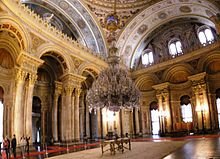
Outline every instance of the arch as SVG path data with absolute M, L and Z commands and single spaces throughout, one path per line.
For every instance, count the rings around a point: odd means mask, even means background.
M 85 43 L 87 47 L 91 49 L 95 52 L 96 52 L 105 57 L 107 56 L 107 51 L 106 42 L 104 39 L 104 35 L 101 29 L 100 25 L 94 17 L 90 14 L 89 9 L 85 4 L 77 0 L 73 0 L 69 1 L 65 0 L 61 2 L 55 1 L 39 1 L 34 4 L 38 4 L 50 9 L 56 12 L 58 12 L 58 14 L 63 14 L 76 29 L 79 34 L 80 34 L 81 38 L 80 40 L 78 41 L 84 45 L 83 43 Z M 22 2 L 25 3 L 32 3 L 32 1 L 30 0 L 26 0 Z
M 217 67 L 219 68 L 215 68 L 218 70 L 216 71 L 220 71 L 220 68 L 218 66 L 220 62 L 220 50 L 216 50 L 216 51 L 209 53 L 201 58 L 198 63 L 198 68 L 199 72 L 205 71 L 209 71 L 207 72 L 211 71 L 212 74 L 212 67 L 211 69 L 210 66 L 217 62 L 218 63 Z M 213 67 L 215 67 L 214 65 Z M 210 68 L 211 70 L 209 70 Z
M 46 55 L 52 56 L 56 58 L 60 63 L 63 67 L 63 72 L 75 72 L 75 68 L 74 65 L 71 65 L 70 62 L 71 61 L 70 58 L 63 49 L 59 47 L 52 44 L 44 43 L 46 44 L 41 45 L 38 49 L 36 53 L 36 56 L 40 58 L 41 58 Z
M 198 1 L 191 0 L 185 1 L 171 1 L 168 4 L 166 0 L 164 0 L 149 7 L 148 7 L 138 14 L 127 26 L 125 30 L 121 34 L 117 42 L 117 46 L 121 46 L 119 50 L 119 53 L 125 63 L 125 65 L 131 68 L 133 66 L 134 60 L 133 56 L 137 53 L 142 50 L 143 45 L 145 37 L 147 37 L 153 30 L 159 26 L 168 22 L 182 17 L 186 17 L 197 18 L 200 22 L 214 26 L 213 22 L 208 18 L 218 13 L 219 9 L 209 2 L 205 0 L 202 4 Z M 156 12 L 156 10 L 160 10 L 160 13 Z
M 18 40 L 20 44 L 21 50 L 26 50 L 24 51 L 30 52 L 31 50 L 32 42 L 31 37 L 27 30 L 24 26 L 20 25 L 22 24 L 19 20 L 7 15 L 4 15 L 0 17 L 0 30 L 4 30 L 9 32 L 13 34 Z
M 32 130 L 33 128 L 32 133 L 32 141 L 36 142 L 34 143 L 39 143 L 41 139 L 41 107 L 42 109 L 41 105 L 42 107 L 41 103 L 41 99 L 37 96 L 33 96 L 32 107 Z
M 188 105 L 188 104 L 192 102 L 190 102 L 190 97 L 188 95 L 184 95 L 180 97 L 180 104 L 183 105 L 183 104 Z
M 220 98 L 220 88 L 216 89 L 215 93 L 216 95 L 216 99 L 219 98 Z
M 176 65 L 175 65 L 166 70 L 163 75 L 162 78 L 165 81 L 169 81 L 171 83 L 182 83 L 188 81 L 188 76 L 192 75 L 194 72 L 193 68 L 188 64 L 178 64 Z
M 3 102 L 4 98 L 3 100 L 4 96 L 4 90 L 0 85 L 0 142 L 4 141 L 3 140 L 3 134 L 5 125 L 3 121 L 4 119 L 3 120 L 4 112 L 4 107 Z
M 154 89 L 152 87 L 152 86 L 160 82 L 159 81 L 159 80 L 156 75 L 152 74 L 146 74 L 148 75 L 143 75 L 139 77 L 135 80 L 135 84 L 140 91 L 145 91 Z
M 150 110 L 157 110 L 159 107 L 158 102 L 156 101 L 154 101 L 150 103 Z
M 101 69 L 96 66 L 92 64 L 85 63 L 85 64 L 80 65 L 79 69 L 78 70 L 79 75 L 82 75 L 84 71 L 89 72 L 90 72 L 91 75 L 95 77 L 101 72 Z

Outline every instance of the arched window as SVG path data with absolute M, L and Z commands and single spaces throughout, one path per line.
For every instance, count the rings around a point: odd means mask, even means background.
M 198 31 L 198 36 L 201 44 L 204 45 L 210 44 L 214 41 L 214 37 L 212 32 L 210 28 L 206 26 L 203 26 L 199 28 Z
M 153 52 L 149 49 L 145 50 L 144 50 L 142 54 L 142 64 L 145 65 L 149 65 L 153 63 L 154 61 L 153 56 Z
M 190 103 L 187 105 L 183 104 L 182 106 L 181 104 L 181 110 L 182 118 L 183 122 L 187 123 L 188 122 L 192 122 L 192 108 Z
M 169 43 L 169 51 L 171 56 L 174 57 L 175 57 L 182 54 L 183 53 L 182 49 L 182 45 L 180 41 L 181 40 L 176 39 L 172 39 Z
M 180 98 L 181 102 L 180 101 L 181 107 L 181 109 L 182 121 L 186 123 L 188 122 L 192 122 L 192 108 L 190 102 L 190 97 L 187 95 L 185 95 Z
M 155 135 L 159 134 L 160 127 L 159 120 L 159 114 L 158 107 L 158 103 L 154 101 L 154 103 L 153 101 L 150 105 L 151 117 L 152 130 L 152 134 Z
M 217 108 L 218 118 L 219 130 L 220 128 L 220 88 L 216 90 L 216 100 Z
M 220 130 L 220 98 L 217 98 L 216 103 L 217 101 L 217 105 L 218 117 L 219 128 Z
M 0 101 L 0 142 L 3 142 L 3 104 L 1 100 Z

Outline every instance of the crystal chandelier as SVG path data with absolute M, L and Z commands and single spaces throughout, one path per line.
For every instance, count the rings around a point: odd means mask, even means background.
M 108 61 L 109 67 L 101 72 L 98 77 L 93 83 L 91 89 L 88 90 L 86 98 L 88 103 L 90 113 L 93 109 L 96 113 L 97 110 L 105 107 L 111 111 L 116 112 L 123 108 L 133 108 L 139 106 L 139 99 L 140 95 L 139 91 L 129 76 L 126 70 L 121 68 L 119 64 L 120 59 L 117 55 L 117 49 L 115 46 L 115 40 L 114 33 L 119 27 L 119 19 L 116 13 L 116 2 L 115 0 L 114 9 L 114 13 L 107 16 L 105 21 L 106 29 L 110 31 L 108 38 L 109 46 L 110 46 L 109 51 Z

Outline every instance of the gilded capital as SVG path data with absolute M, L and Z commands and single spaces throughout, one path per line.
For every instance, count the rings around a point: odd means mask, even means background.
M 16 81 L 25 81 L 25 80 L 27 76 L 27 72 L 23 70 L 19 69 L 17 71 L 16 77 Z
M 65 86 L 64 89 L 66 95 L 71 96 L 74 88 L 72 87 L 74 86 L 67 85 L 69 86 Z
M 29 74 L 29 84 L 34 85 L 37 79 L 37 75 L 35 74 Z
M 82 91 L 80 88 L 76 88 L 75 92 L 76 90 L 76 96 L 79 97 Z

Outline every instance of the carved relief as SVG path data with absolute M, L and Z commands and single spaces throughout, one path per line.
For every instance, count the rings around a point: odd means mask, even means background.
M 178 9 L 180 9 L 180 11 L 184 13 L 188 13 L 192 12 L 191 8 L 188 6 L 182 6 Z
M 44 40 L 40 38 L 36 35 L 32 33 L 30 33 L 32 40 L 33 46 L 32 46 L 34 51 L 41 45 L 46 42 Z
M 72 57 L 73 62 L 73 66 L 74 65 L 77 70 L 79 67 L 83 62 L 81 59 L 74 57 Z

